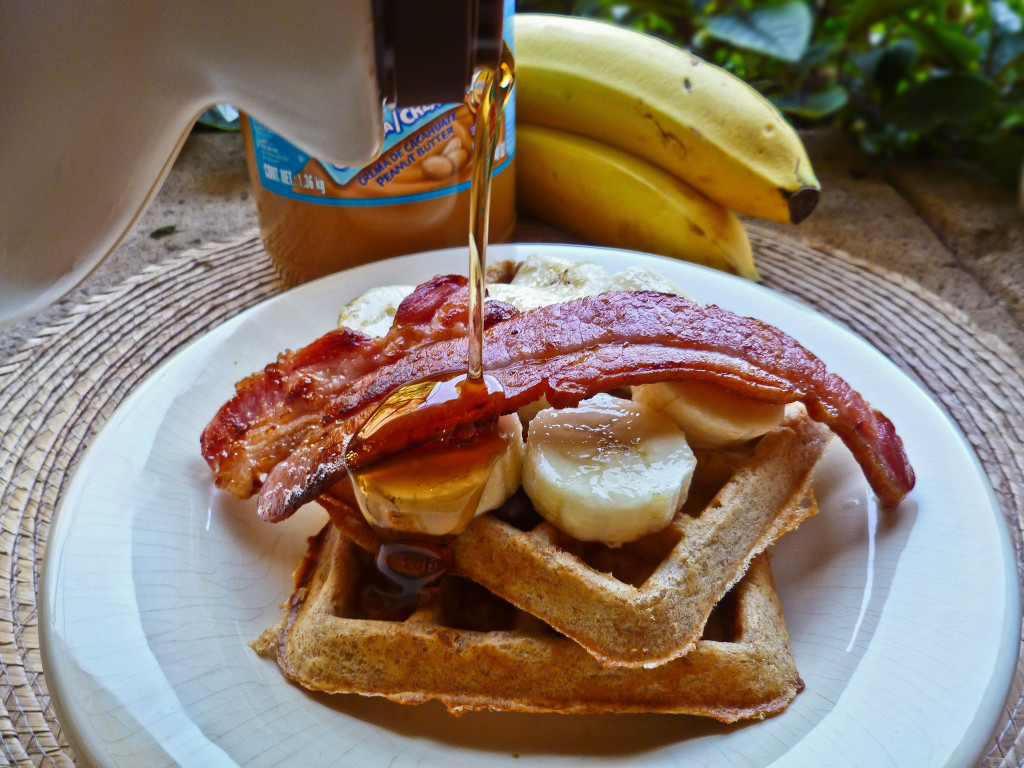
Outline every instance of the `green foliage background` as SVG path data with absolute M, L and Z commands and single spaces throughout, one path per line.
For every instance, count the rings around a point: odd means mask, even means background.
M 949 2 L 910 0 L 637 0 L 517 0 L 517 11 L 573 14 L 607 20 L 667 39 L 740 76 L 772 100 L 797 127 L 838 126 L 855 136 L 865 153 L 882 158 L 909 154 L 954 156 L 977 161 L 1007 184 L 1017 184 L 1024 155 L 1024 0 L 993 0 Z

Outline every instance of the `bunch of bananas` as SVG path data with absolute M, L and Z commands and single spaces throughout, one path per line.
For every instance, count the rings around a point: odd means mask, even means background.
M 769 102 L 740 79 L 682 49 L 639 32 L 584 18 L 541 14 L 518 14 L 515 18 L 517 97 L 517 201 L 525 213 L 596 243 L 668 255 L 757 279 L 757 272 L 746 231 L 734 212 L 781 222 L 798 223 L 814 209 L 820 188 L 800 137 Z

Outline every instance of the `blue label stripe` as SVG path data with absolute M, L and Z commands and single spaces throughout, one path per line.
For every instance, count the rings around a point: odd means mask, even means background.
M 372 207 L 408 203 L 445 197 L 467 190 L 472 186 L 469 180 L 460 183 L 425 191 L 393 196 L 337 197 L 326 194 L 327 184 L 348 185 L 377 164 L 383 164 L 384 155 L 435 121 L 446 119 L 436 130 L 442 131 L 456 119 L 453 111 L 450 118 L 445 118 L 448 112 L 458 108 L 461 104 L 437 104 L 402 109 L 385 115 L 385 120 L 391 123 L 383 152 L 376 163 L 363 167 L 342 167 L 317 161 L 330 181 L 325 181 L 319 173 L 305 170 L 312 157 L 249 116 L 255 161 L 260 182 L 264 188 L 283 198 L 327 206 L 358 207 Z M 503 172 L 515 156 L 516 90 L 515 85 L 505 108 L 505 157 L 494 170 L 494 177 Z M 515 0 L 504 0 L 505 27 L 510 33 L 515 7 Z M 415 164 L 420 157 L 408 149 L 410 164 Z M 514 40 L 507 40 L 510 49 L 514 44 Z
M 346 198 L 320 197 L 293 191 L 292 187 L 286 187 L 282 185 L 264 182 L 264 186 L 279 196 L 300 201 L 329 206 L 356 207 L 369 207 L 408 203 L 448 196 L 469 189 L 472 181 L 468 180 L 459 184 L 445 187 L 425 192 L 398 196 L 383 196 L 371 198 Z M 494 171 L 494 176 L 500 175 L 510 164 L 515 154 L 509 154 Z

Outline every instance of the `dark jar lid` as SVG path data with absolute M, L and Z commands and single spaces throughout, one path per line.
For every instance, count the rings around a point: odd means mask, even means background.
M 388 107 L 462 102 L 470 85 L 474 72 L 483 67 L 496 68 L 501 62 L 504 9 L 502 0 L 374 0 L 378 62 L 381 89 Z

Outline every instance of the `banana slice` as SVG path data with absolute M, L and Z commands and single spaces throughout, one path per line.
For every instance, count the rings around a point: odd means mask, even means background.
M 365 518 L 374 527 L 397 532 L 441 536 L 457 534 L 476 516 L 497 508 L 516 492 L 520 484 L 524 450 L 521 422 L 514 413 L 500 418 L 493 432 L 467 445 L 457 446 L 440 446 L 432 444 L 401 453 L 353 474 L 356 497 Z
M 520 407 L 517 413 L 523 425 L 528 425 L 537 414 L 542 411 L 551 407 L 545 396 L 543 396 L 537 400 Z
M 575 538 L 618 546 L 658 530 L 669 524 L 685 500 L 696 462 L 683 433 L 667 418 L 640 404 L 603 394 L 567 409 L 547 409 L 537 414 L 530 423 L 522 475 L 523 487 L 538 512 L 556 527 Z
M 610 276 L 607 290 L 637 291 L 646 290 L 670 293 L 693 299 L 686 292 L 670 280 L 664 277 L 649 267 L 633 265 L 620 272 L 614 274 Z
M 523 311 L 613 290 L 654 290 L 686 296 L 685 292 L 674 283 L 650 268 L 635 265 L 611 275 L 604 267 L 591 262 L 578 262 L 540 253 L 526 257 L 511 283 L 488 284 L 488 297 L 506 302 Z M 351 301 L 341 310 L 337 326 L 351 328 L 375 337 L 384 336 L 391 328 L 398 306 L 415 289 L 415 285 L 390 285 L 372 288 Z
M 676 284 L 649 268 L 635 265 L 616 273 L 610 273 L 603 267 L 591 262 L 573 261 L 542 253 L 531 255 L 524 260 L 510 283 L 488 285 L 488 297 L 506 302 L 523 311 L 614 290 L 654 290 L 686 296 Z
M 392 285 L 372 288 L 351 301 L 339 312 L 338 327 L 347 327 L 375 337 L 384 336 L 390 329 L 396 312 L 403 299 L 414 291 L 415 285 Z
M 738 445 L 765 434 L 779 424 L 783 418 L 784 406 L 767 403 L 738 395 L 715 385 L 697 381 L 676 381 L 632 386 L 632 399 L 669 417 L 686 435 L 691 447 L 705 449 L 714 449 Z

